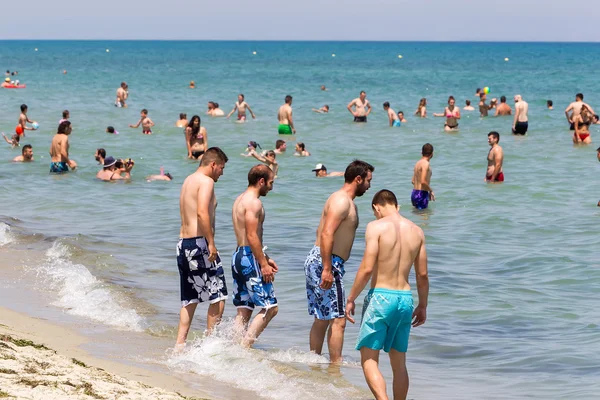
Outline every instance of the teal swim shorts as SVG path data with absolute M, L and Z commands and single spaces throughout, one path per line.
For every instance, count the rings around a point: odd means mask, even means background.
M 366 347 L 375 350 L 383 350 L 388 353 L 392 348 L 399 352 L 407 352 L 413 309 L 413 298 L 410 290 L 401 291 L 375 288 L 370 290 L 365 298 L 363 307 L 362 320 L 356 350 Z

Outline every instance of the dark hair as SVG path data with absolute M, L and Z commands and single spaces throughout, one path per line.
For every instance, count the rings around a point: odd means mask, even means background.
M 500 101 L 501 103 L 505 103 L 506 102 L 506 98 L 505 96 L 501 96 Z
M 125 82 L 121 82 L 121 88 L 123 88 L 127 87 L 127 84 Z
M 100 157 L 101 156 L 102 158 L 106 158 L 106 153 L 105 149 L 101 148 L 98 148 L 96 151 Z
M 360 94 L 360 95 L 365 94 L 367 93 L 365 91 L 361 91 Z
M 167 172 L 168 173 L 166 173 L 163 175 L 167 177 L 171 180 L 173 180 L 173 178 L 171 174 Z
M 262 179 L 266 181 L 270 179 L 273 174 L 270 168 L 263 164 L 258 164 L 251 168 L 248 174 L 248 186 L 254 186 Z
M 576 96 L 576 98 L 578 98 L 582 100 L 584 99 L 584 95 L 581 93 L 577 93 Z
M 494 131 L 493 131 L 488 134 L 488 137 L 491 136 L 498 140 L 499 143 L 500 136 L 498 132 Z
M 466 104 L 468 107 L 471 103 L 471 101 L 470 100 L 466 100 Z
M 549 106 L 553 106 L 553 101 L 551 100 L 547 100 L 547 105 Z
M 368 172 L 374 172 L 374 167 L 370 164 L 360 160 L 355 160 L 349 164 L 346 169 L 344 175 L 345 183 L 352 183 L 359 175 L 362 179 L 366 179 Z
M 451 100 L 454 100 L 455 102 L 455 98 L 451 95 L 450 97 L 449 95 L 448 102 Z
M 205 151 L 199 166 L 206 166 L 213 162 L 220 164 L 224 164 L 228 162 L 228 158 L 224 152 L 218 147 L 212 147 Z
M 383 103 L 383 107 L 390 107 L 390 103 L 386 101 L 386 102 Z
M 285 140 L 279 139 L 276 142 L 276 149 L 279 149 L 284 143 L 285 145 Z
M 276 158 L 276 153 L 272 150 L 268 150 L 265 155 L 267 156 Z
M 305 149 L 305 144 L 302 142 L 297 142 L 297 144 L 302 150 L 303 152 Z
M 25 151 L 28 149 L 32 149 L 32 146 L 29 144 L 27 144 L 23 146 L 22 149 L 22 155 L 24 155 Z
M 398 111 L 398 114 L 402 113 L 403 114 L 404 114 L 403 111 Z
M 200 130 L 201 124 L 201 120 L 199 116 L 198 115 L 194 115 L 189 121 L 188 123 L 188 127 L 192 129 L 191 137 L 194 138 L 196 138 L 197 137 Z M 194 121 L 197 117 L 198 121 L 198 127 L 194 127 Z
M 147 115 L 148 114 L 148 110 L 147 109 L 143 109 L 142 108 L 141 113 L 143 113 Z
M 213 105 L 216 107 L 214 108 L 219 108 L 219 103 L 215 102 L 213 102 Z
M 484 92 L 482 92 L 479 94 L 480 98 L 482 98 L 487 94 Z
M 27 110 L 28 108 L 29 107 L 25 104 L 22 104 L 20 107 L 21 112 L 23 112 Z
M 481 92 L 481 88 L 477 88 L 476 91 L 476 93 L 480 93 Z
M 244 94 L 241 94 L 240 92 L 239 97 L 240 95 L 243 101 L 245 98 Z
M 372 208 L 376 205 L 384 206 L 389 204 L 397 207 L 398 205 L 397 199 L 395 195 L 392 191 L 386 189 L 382 189 L 375 194 L 372 200 Z
M 292 97 L 291 95 L 287 95 L 285 98 L 285 103 L 288 104 L 292 101 Z
M 593 117 L 594 118 L 597 120 L 600 120 L 600 117 L 596 114 L 594 114 Z
M 187 114 L 185 113 L 180 113 L 179 116 L 180 119 L 187 119 Z
M 325 109 L 326 107 L 328 111 L 330 109 L 329 105 L 324 105 Z
M 215 107 L 215 103 L 211 101 L 210 102 L 209 100 L 208 105 L 214 108 Z
M 71 126 L 71 122 L 69 121 L 64 121 L 59 124 L 57 131 L 58 134 L 66 134 L 66 129 Z
M 430 143 L 427 143 L 422 146 L 422 155 L 427 157 L 433 154 L 434 148 Z
M 108 133 L 114 133 L 115 131 L 114 127 L 110 126 L 108 126 L 106 130 L 107 130 Z
M 65 119 L 69 116 L 69 112 L 68 110 L 64 110 L 62 113 L 63 120 L 64 119 Z

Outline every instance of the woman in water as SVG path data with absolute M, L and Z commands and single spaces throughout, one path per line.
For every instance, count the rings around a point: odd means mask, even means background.
M 445 117 L 446 121 L 444 127 L 444 131 L 454 131 L 458 130 L 458 119 L 461 119 L 460 113 L 460 109 L 455 106 L 455 98 L 451 95 L 448 100 L 448 106 L 445 108 L 443 113 L 433 113 L 434 117 Z
M 589 130 L 589 126 L 592 120 L 592 116 L 590 111 L 587 105 L 583 104 L 581 108 L 580 114 L 573 119 L 575 133 L 574 131 L 573 140 L 574 144 L 589 144 L 592 142 Z
M 426 98 L 422 98 L 419 103 L 417 110 L 416 109 L 415 115 L 416 115 L 422 118 L 426 118 L 426 108 L 427 102 Z
M 205 128 L 200 126 L 201 122 L 199 115 L 194 115 L 191 119 L 185 131 L 186 142 L 188 153 L 188 158 L 199 160 L 201 157 L 208 148 L 208 143 L 207 132 Z

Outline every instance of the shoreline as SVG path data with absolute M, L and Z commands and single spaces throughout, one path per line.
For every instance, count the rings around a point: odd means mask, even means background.
M 62 398 L 81 398 L 82 393 L 95 398 L 115 398 L 116 394 L 120 398 L 193 399 L 209 399 L 206 395 L 191 389 L 178 378 L 138 367 L 93 357 L 79 346 L 88 343 L 88 339 L 69 329 L 44 320 L 13 311 L 4 307 L 0 307 L 0 398 L 3 392 L 11 396 L 27 393 L 39 395 L 48 398 L 55 398 L 59 393 Z

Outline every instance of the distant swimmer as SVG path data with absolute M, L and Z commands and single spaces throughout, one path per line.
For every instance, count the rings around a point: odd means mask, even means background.
M 347 108 L 354 117 L 354 122 L 365 123 L 367 122 L 367 116 L 371 113 L 372 109 L 369 100 L 366 99 L 366 91 L 361 91 L 358 98 L 354 99 L 348 104 Z M 354 107 L 354 110 L 351 108 Z
M 259 147 L 262 151 L 262 148 L 259 143 L 258 143 L 255 141 L 250 141 L 245 151 L 246 152 L 241 154 L 241 155 L 246 157 L 255 156 L 251 153 L 256 153 L 256 151 Z
M 345 309 L 346 304 L 343 280 L 345 272 L 344 264 L 350 256 L 359 221 L 357 208 L 354 202 L 355 198 L 361 196 L 370 188 L 374 167 L 364 161 L 356 160 L 349 164 L 344 173 L 345 182 L 342 188 L 330 195 L 323 208 L 314 246 L 310 251 L 305 262 L 306 287 L 309 313 L 314 319 L 310 334 L 310 350 L 321 355 L 325 336 L 327 335 L 330 360 L 334 364 L 343 361 L 342 354 L 346 322 Z
M 5 88 L 3 87 L 11 86 L 11 81 L 9 77 L 5 78 L 4 82 L 1 83 L 3 84 L 0 84 L 0 87 Z
M 199 160 L 208 148 L 208 143 L 207 130 L 201 126 L 201 118 L 197 115 L 193 115 L 185 130 L 185 135 L 188 155 L 187 158 Z
M 106 150 L 102 148 L 98 148 L 96 151 L 94 156 L 99 165 L 103 165 L 106 157 Z
M 243 94 L 238 94 L 238 101 L 234 105 L 233 109 L 227 116 L 228 119 L 237 109 L 238 114 L 237 119 L 240 122 L 246 122 L 246 109 L 248 109 L 253 119 L 256 119 L 255 115 L 248 104 L 244 100 L 245 98 Z
M 321 90 L 323 91 L 327 91 L 327 89 L 325 85 L 321 85 Z
M 190 81 L 189 88 L 191 89 L 195 89 L 196 87 L 195 83 L 192 79 L 192 81 Z
M 64 110 L 62 113 L 62 118 L 63 119 L 59 120 L 59 124 L 70 119 L 70 114 L 69 110 Z
M 589 127 L 592 121 L 592 116 L 590 111 L 587 105 L 583 104 L 581 107 L 580 113 L 573 120 L 574 127 L 573 142 L 576 144 L 591 144 L 592 140 L 590 134 Z
M 155 125 L 153 121 L 148 117 L 148 111 L 147 109 L 143 109 L 140 113 L 140 120 L 134 125 L 130 124 L 129 127 L 131 128 L 135 128 L 137 129 L 140 125 L 141 123 L 142 127 L 142 130 L 143 134 L 148 135 L 152 134 L 152 132 L 151 128 Z
M 565 111 L 566 118 L 570 124 L 570 130 L 574 130 L 574 119 L 580 114 L 582 106 L 586 105 L 591 114 L 595 114 L 594 110 L 587 104 L 583 102 L 584 96 L 581 92 L 576 95 L 576 100 L 569 105 Z
M 486 176 L 484 180 L 489 183 L 504 182 L 503 165 L 503 151 L 499 144 L 500 137 L 499 133 L 493 131 L 488 134 L 488 142 L 492 149 L 489 150 L 487 158 L 488 164 L 486 172 Z
M 50 173 L 62 174 L 68 172 L 70 167 L 72 171 L 77 168 L 77 163 L 69 158 L 69 146 L 70 148 L 68 137 L 71 133 L 72 130 L 70 121 L 65 121 L 58 126 L 57 132 L 53 138 L 51 143 L 50 150 L 51 161 L 50 166 Z
M 98 171 L 96 178 L 104 181 L 108 181 L 127 180 L 131 179 L 131 171 L 134 166 L 134 162 L 131 160 L 126 160 L 126 161 L 114 159 L 112 156 L 109 156 L 104 159 L 103 167 L 102 170 Z
M 433 145 L 426 143 L 422 148 L 422 158 L 415 164 L 412 178 L 413 190 L 411 196 L 411 202 L 414 207 L 421 210 L 428 207 L 429 200 L 435 201 L 435 196 L 431 186 L 431 179 L 432 173 L 430 165 L 430 161 L 433 156 L 434 150 Z
M 515 105 L 515 113 L 512 130 L 513 134 L 520 135 L 525 135 L 528 129 L 528 103 L 522 99 L 522 95 L 517 95 L 514 97 Z
M 266 214 L 260 197 L 266 196 L 273 188 L 274 180 L 274 173 L 264 165 L 256 165 L 249 170 L 248 177 L 248 186 L 245 192 L 238 196 L 232 207 L 232 216 L 233 226 L 238 245 L 233 255 L 231 264 L 233 279 L 233 304 L 237 309 L 236 324 L 244 332 L 241 341 L 242 346 L 251 347 L 270 322 L 278 314 L 278 302 L 274 292 L 273 284 L 275 276 L 279 269 L 275 261 L 266 254 L 263 239 L 263 225 Z M 250 324 L 250 320 L 255 309 L 260 310 Z
M 390 103 L 386 101 L 386 102 L 383 103 L 383 107 L 384 111 L 386 111 L 388 118 L 389 126 L 392 127 L 400 127 L 401 123 L 395 111 L 390 107 Z
M 277 117 L 279 122 L 278 134 L 283 135 L 281 134 L 287 135 L 296 134 L 296 130 L 294 126 L 292 115 L 292 109 L 291 105 L 293 100 L 291 95 L 287 95 L 285 98 L 285 103 L 279 109 Z
M 187 127 L 188 124 L 187 115 L 186 113 L 180 113 L 179 115 L 179 119 L 176 123 L 175 126 L 179 128 L 183 128 Z
M 295 151 L 294 156 L 297 156 L 306 157 L 311 155 L 311 153 L 306 150 L 306 147 L 304 143 L 302 142 L 297 142 L 295 147 Z
M 421 98 L 417 110 L 416 110 L 414 115 L 415 115 L 421 118 L 426 118 L 426 108 L 427 102 L 426 98 Z
M 445 117 L 446 119 L 444 126 L 444 131 L 454 131 L 458 130 L 458 125 L 459 127 L 458 121 L 461 117 L 460 110 L 455 104 L 455 99 L 453 96 L 449 96 L 448 101 L 448 106 L 444 109 L 443 113 L 433 113 L 434 117 Z
M 32 147 L 30 144 L 27 144 L 22 147 L 22 155 L 18 156 L 13 159 L 13 162 L 30 162 L 34 161 L 34 159 L 33 155 L 34 155 Z
M 595 124 L 600 124 L 600 117 L 597 115 L 593 115 L 592 118 L 592 123 Z
M 242 153 L 241 155 L 247 157 L 253 157 L 267 166 L 274 172 L 276 179 L 279 167 L 278 163 L 276 160 L 276 154 L 274 150 L 268 150 L 264 151 L 260 155 L 256 150 L 256 148 L 261 148 L 259 144 L 254 141 L 250 141 L 246 150 L 246 153 Z
M 106 133 L 118 135 L 119 133 L 114 127 L 110 126 L 109 125 L 106 129 Z
M 28 107 L 26 104 L 22 104 L 20 107 L 21 112 L 19 117 L 18 124 L 16 128 L 16 133 L 20 135 L 24 135 L 25 130 L 35 130 L 35 128 L 27 126 L 27 123 L 33 124 L 36 121 L 31 121 L 27 115 L 28 111 Z
M 325 165 L 321 163 L 317 164 L 316 165 L 312 172 L 315 172 L 315 176 L 319 178 L 324 177 L 333 177 L 344 176 L 344 172 L 330 172 L 329 174 Z
M 324 106 L 318 109 L 312 108 L 312 111 L 318 113 L 328 113 L 330 108 L 329 107 L 328 105 L 324 105 Z
M 464 109 L 462 110 L 469 111 L 473 111 L 475 110 L 473 106 L 472 107 L 471 102 L 470 100 L 466 100 L 466 106 L 462 108 Z
M 547 108 L 548 110 L 552 110 L 553 108 L 553 101 L 551 100 L 547 100 Z
M 426 323 L 429 289 L 429 281 L 424 231 L 409 220 L 400 215 L 397 199 L 393 192 L 384 189 L 378 192 L 372 200 L 372 207 L 376 220 L 367 225 L 365 236 L 365 251 L 346 304 L 346 318 L 354 324 L 355 302 L 358 297 L 370 280 L 370 289 L 364 300 L 362 318 L 356 348 L 361 354 L 361 363 L 367 383 L 376 399 L 388 399 L 385 380 L 379 369 L 379 357 L 381 349 L 388 353 L 393 373 L 393 398 L 397 400 L 406 399 L 409 386 L 409 378 L 406 366 L 406 355 L 411 327 L 417 327 Z M 413 310 L 413 299 L 409 282 L 409 274 L 414 263 L 419 305 Z
M 224 111 L 219 108 L 219 104 L 215 102 L 209 100 L 208 105 L 208 109 L 206 114 L 213 117 L 220 117 L 224 116 Z
M 487 97 L 486 93 L 482 92 L 481 91 L 480 96 L 479 109 L 481 118 L 482 117 L 487 117 L 488 115 L 488 111 L 494 108 L 496 104 L 496 98 L 493 98 L 489 106 L 486 102 L 487 98 Z
M 480 98 L 481 93 L 483 93 L 481 88 L 477 88 L 475 93 L 475 97 Z
M 221 319 L 228 294 L 222 263 L 215 242 L 215 215 L 217 204 L 214 186 L 223 172 L 228 159 L 224 152 L 218 147 L 210 147 L 205 153 L 197 171 L 187 177 L 182 185 L 180 199 L 180 206 L 181 226 L 177 248 L 177 263 L 180 276 L 181 307 L 176 345 L 176 349 L 180 350 L 185 344 L 197 305 L 205 302 L 209 303 L 207 315 L 207 332 L 210 334 Z
M 12 148 L 19 147 L 20 147 L 20 141 L 21 135 L 17 134 L 16 133 L 12 135 L 10 139 L 6 136 L 4 132 L 2 132 L 2 135 L 4 139 Z
M 160 167 L 160 173 L 157 175 L 151 175 L 145 178 L 147 182 L 154 181 L 172 181 L 173 179 L 172 175 L 169 173 L 164 171 L 164 167 Z
M 510 106 L 506 103 L 506 98 L 505 96 L 501 96 L 500 100 L 500 104 L 496 106 L 496 111 L 494 116 L 508 116 L 512 114 L 512 110 Z
M 399 111 L 398 114 L 398 119 L 399 119 L 401 123 L 405 123 L 408 121 L 405 118 L 404 113 L 403 111 Z
M 286 141 L 281 139 L 279 139 L 276 141 L 274 153 L 275 152 L 277 154 L 282 154 L 286 152 L 287 146 Z
M 124 82 L 123 81 L 118 89 L 117 88 L 116 95 L 115 106 L 119 108 L 123 107 L 127 107 L 126 100 L 127 102 L 128 96 L 128 85 Z

